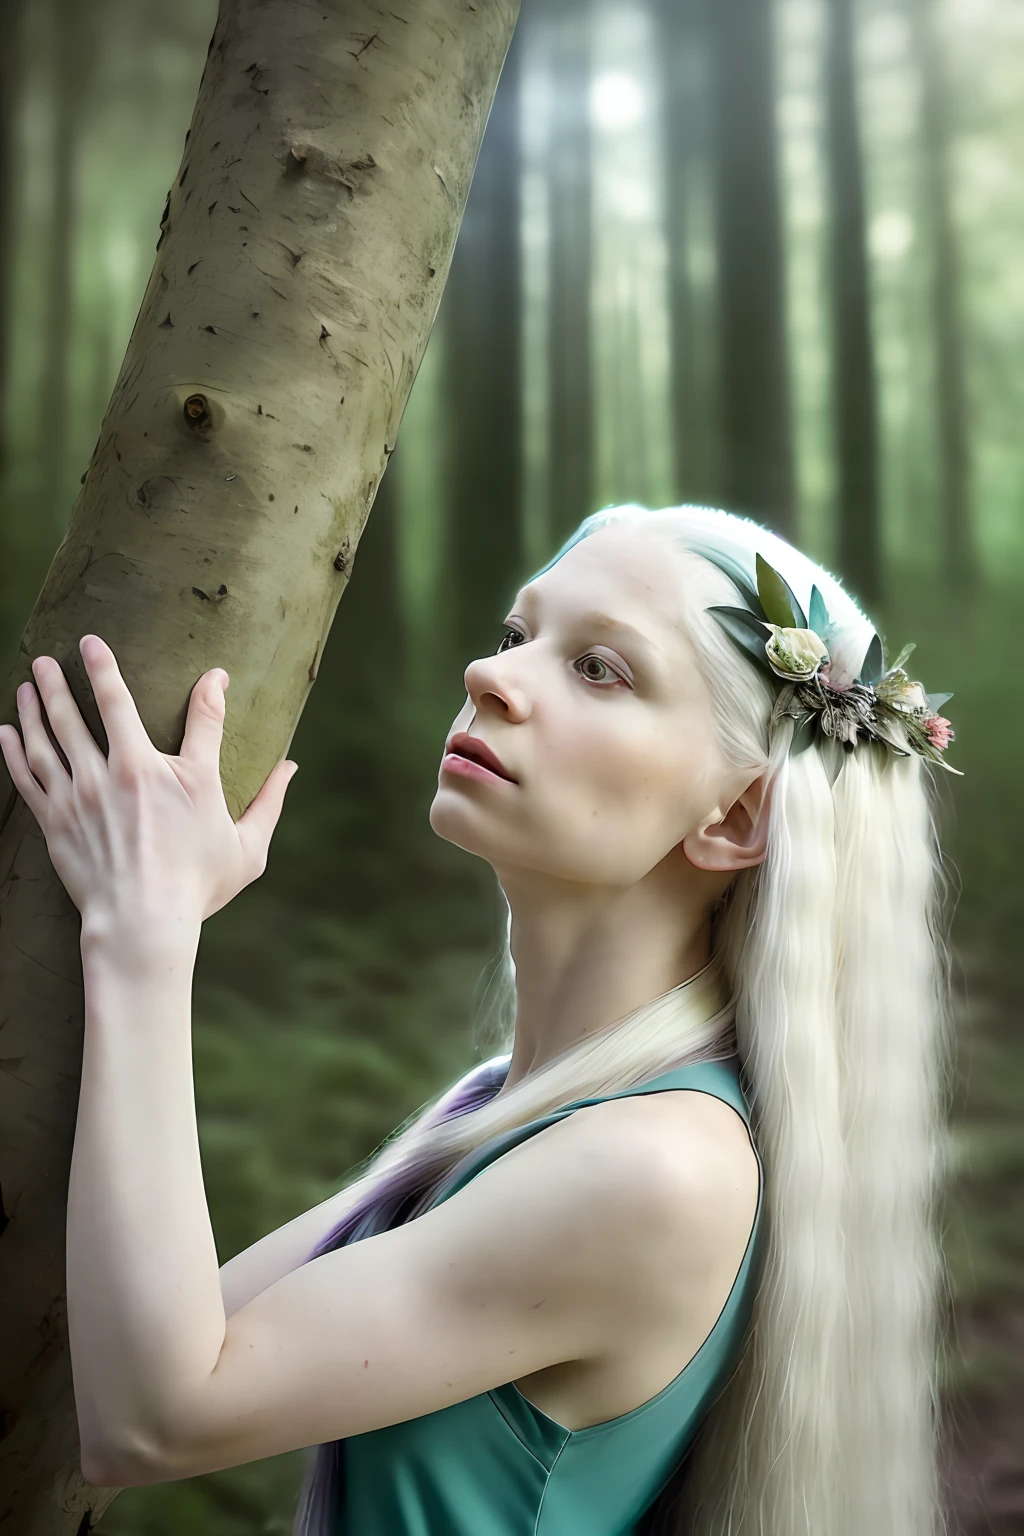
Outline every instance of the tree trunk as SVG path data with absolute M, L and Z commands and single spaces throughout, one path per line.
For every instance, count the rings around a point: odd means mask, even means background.
M 727 508 L 756 518 L 787 538 L 796 537 L 795 481 L 792 456 L 787 355 L 785 282 L 776 141 L 771 0 L 705 0 L 711 59 L 712 134 L 715 174 L 718 271 L 719 355 L 722 432 L 721 497 Z
M 44 364 L 39 401 L 39 439 L 42 467 L 41 504 L 54 535 L 61 536 L 66 526 L 65 498 L 68 488 L 68 447 L 71 431 L 69 360 L 75 313 L 74 252 L 77 224 L 78 146 L 96 47 L 97 30 L 77 0 L 50 0 L 53 25 L 50 41 L 52 62 L 53 140 L 53 203 L 48 256 L 46 317 L 42 340 Z
M 674 498 L 679 502 L 714 503 L 718 497 L 717 385 L 706 342 L 709 329 L 708 300 L 693 286 L 688 259 L 696 222 L 695 193 L 702 184 L 710 154 L 707 93 L 707 40 L 697 0 L 657 0 L 654 13 L 662 94 L 662 153 L 670 338 L 670 406 L 673 431 Z
M 10 363 L 10 318 L 12 306 L 11 279 L 13 267 L 14 233 L 12 213 L 17 189 L 15 143 L 17 124 L 16 109 L 19 98 L 19 82 L 23 74 L 23 21 L 26 10 L 25 0 L 5 0 L 0 7 L 0 484 L 5 479 L 9 466 L 9 446 L 7 438 L 6 417 Z
M 444 385 L 447 460 L 444 477 L 449 505 L 447 566 L 454 598 L 446 607 L 455 632 L 447 637 L 453 659 L 464 668 L 472 658 L 496 648 L 522 567 L 521 502 L 523 446 L 522 418 L 519 81 L 523 36 L 521 26 L 510 48 L 483 142 L 440 316 L 445 326 Z
M 827 13 L 825 88 L 830 209 L 830 296 L 832 327 L 832 403 L 837 476 L 838 559 L 840 572 L 865 604 L 874 605 L 882 596 L 882 558 L 879 502 L 876 386 L 871 326 L 869 278 L 866 248 L 864 182 L 856 96 L 851 0 L 831 0 Z
M 960 259 L 951 203 L 949 152 L 949 127 L 945 80 L 933 0 L 909 0 L 921 84 L 920 131 L 923 160 L 923 192 L 925 223 L 931 239 L 931 308 L 936 348 L 935 396 L 940 462 L 941 560 L 944 577 L 958 591 L 978 583 L 981 571 L 971 520 L 969 403 L 967 393 L 961 301 Z
M 590 16 L 571 0 L 559 0 L 550 19 L 552 42 L 552 73 L 557 85 L 552 115 L 549 181 L 550 280 L 549 285 L 549 514 L 551 553 L 595 507 L 591 506 L 593 466 L 593 392 L 590 335 L 591 311 L 591 129 L 589 117 L 590 62 Z
M 237 819 L 289 746 L 319 662 L 440 301 L 483 132 L 518 12 L 518 1 L 327 0 L 312 11 L 245 0 L 222 0 L 178 176 L 168 192 L 153 270 L 81 492 L 22 639 L 20 660 L 0 694 L 0 720 L 16 721 L 15 692 L 38 654 L 56 658 L 100 747 L 107 743 L 78 651 L 80 635 L 96 631 L 112 646 L 157 750 L 179 751 L 190 689 L 203 670 L 221 664 L 233 678 L 221 767 L 228 804 Z M 114 1494 L 82 1485 L 66 1328 L 64 1249 L 67 1186 L 77 1107 L 83 1024 L 78 914 L 54 872 L 34 819 L 0 769 L 0 934 L 2 1189 L 0 1509 L 11 1536 L 58 1536 L 91 1528 Z

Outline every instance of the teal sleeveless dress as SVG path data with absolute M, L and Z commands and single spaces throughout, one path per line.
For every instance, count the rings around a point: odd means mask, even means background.
M 759 1171 L 758 1204 L 746 1250 L 729 1296 L 711 1332 L 683 1370 L 657 1394 L 634 1409 L 605 1422 L 572 1431 L 554 1421 L 532 1403 L 511 1382 L 440 1410 L 341 1441 L 340 1492 L 334 1536 L 627 1536 L 667 1482 L 738 1361 L 758 1279 L 764 1170 L 755 1145 Z M 680 1067 L 618 1092 L 580 1099 L 498 1137 L 479 1148 L 431 1203 L 440 1204 L 506 1151 L 581 1107 L 607 1099 L 677 1089 L 699 1090 L 726 1101 L 742 1115 L 750 1135 L 750 1114 L 736 1058 Z

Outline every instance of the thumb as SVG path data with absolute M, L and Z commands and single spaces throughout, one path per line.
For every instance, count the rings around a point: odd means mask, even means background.
M 286 760 L 276 766 L 246 811 L 236 824 L 236 829 L 247 856 L 265 866 L 271 839 L 281 814 L 287 786 L 298 770 L 297 762 Z

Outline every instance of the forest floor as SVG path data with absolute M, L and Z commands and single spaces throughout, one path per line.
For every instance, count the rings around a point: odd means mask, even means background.
M 968 1410 L 962 1409 L 947 1434 L 943 1455 L 951 1520 L 950 1536 L 1021 1536 L 1024 1527 L 1024 1361 L 1024 1302 L 993 1309 L 957 1308 L 958 1336 L 968 1369 L 983 1359 L 999 1361 L 1003 1382 L 972 1387 Z
M 951 1183 L 946 1240 L 956 1297 L 951 1322 L 957 1378 L 945 1393 L 942 1464 L 951 1521 L 950 1536 L 1022 1536 L 1024 1528 L 1024 1162 L 1020 1107 L 1024 1093 L 1024 1053 L 1019 1039 L 1023 999 L 1019 976 L 999 977 L 996 968 L 970 983 L 969 1024 L 959 1030 L 958 1135 L 963 1161 Z M 1007 947 L 993 964 L 1000 969 L 1016 966 L 1016 953 Z

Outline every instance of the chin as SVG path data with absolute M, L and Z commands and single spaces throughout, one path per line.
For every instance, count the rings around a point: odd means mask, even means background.
M 535 858 L 535 839 L 526 840 L 520 835 L 509 835 L 507 828 L 501 827 L 494 836 L 489 835 L 487 827 L 476 823 L 464 799 L 458 802 L 455 794 L 446 794 L 442 787 L 432 803 L 428 818 L 431 829 L 442 839 L 489 864 L 500 882 L 504 883 L 503 877 L 517 871 L 527 870 L 559 880 L 587 881 L 590 875 L 586 869 L 581 873 L 560 868 L 541 853 Z M 553 838 L 545 850 L 546 855 L 560 852 Z
M 462 802 L 458 804 L 458 791 L 439 786 L 429 809 L 428 820 L 432 830 L 439 836 L 458 843 L 458 833 L 465 832 L 467 825 L 467 809 L 464 796 Z
M 428 819 L 431 829 L 441 838 L 471 854 L 491 862 L 497 851 L 488 845 L 491 840 L 480 834 L 480 829 L 473 826 L 472 807 L 466 805 L 466 797 L 460 796 L 457 790 L 449 791 L 440 786 L 429 810 Z

